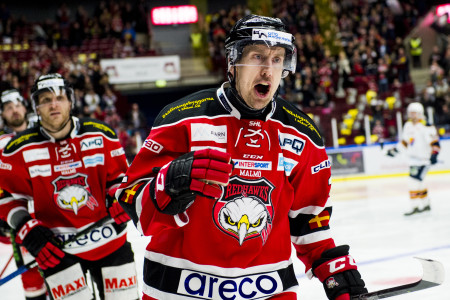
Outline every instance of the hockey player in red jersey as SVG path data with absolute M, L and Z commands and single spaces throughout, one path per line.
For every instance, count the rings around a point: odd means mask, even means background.
M 29 124 L 27 117 L 27 108 L 25 105 L 24 99 L 16 89 L 10 89 L 2 92 L 0 105 L 1 115 L 4 122 L 3 130 L 0 131 L 0 153 L 13 136 L 27 128 Z M 36 266 L 21 275 L 22 283 L 24 290 L 24 295 L 27 300 L 46 300 L 46 289 L 44 281 Z M 23 247 L 18 247 L 17 245 L 13 245 L 14 254 L 17 266 L 20 266 L 34 259 L 28 251 Z M 11 229 L 4 220 L 0 220 L 0 236 L 1 240 L 11 244 L 10 240 Z M 0 188 L 0 199 L 6 197 L 7 197 L 6 193 Z
M 309 277 L 318 277 L 323 283 L 328 298 L 342 300 L 367 291 L 347 246 L 336 247 L 329 230 L 329 222 L 332 210 L 329 202 L 330 180 L 330 165 L 320 133 L 311 119 L 288 102 L 278 97 L 277 93 L 281 79 L 296 68 L 296 52 L 293 36 L 285 31 L 283 23 L 278 19 L 261 16 L 249 15 L 238 21 L 225 40 L 229 80 L 219 88 L 199 91 L 168 105 L 160 112 L 146 141 L 130 167 L 115 196 L 144 235 L 152 236 L 145 253 L 143 299 L 296 299 L 297 282 L 291 258 L 291 245 L 295 247 L 298 257 L 305 265 Z
M 87 285 L 86 274 L 88 270 L 96 285 L 101 299 L 138 299 L 138 293 L 134 256 L 130 244 L 127 240 L 126 225 L 129 218 L 114 198 L 114 194 L 128 167 L 124 152 L 114 131 L 106 124 L 90 118 L 79 119 L 70 115 L 74 104 L 73 90 L 61 75 L 56 73 L 41 76 L 36 80 L 31 90 L 33 108 L 39 117 L 39 125 L 17 134 L 6 146 L 3 152 L 0 170 L 0 185 L 8 196 L 0 199 L 0 218 L 17 231 L 16 242 L 26 248 L 35 258 L 44 277 L 51 299 L 92 299 L 93 294 Z M 61 249 L 61 243 L 109 215 L 111 220 L 98 226 L 88 233 Z

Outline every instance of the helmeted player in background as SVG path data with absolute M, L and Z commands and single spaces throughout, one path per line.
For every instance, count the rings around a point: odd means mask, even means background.
M 6 146 L 3 153 L 0 171 L 0 185 L 8 196 L 0 200 L 0 217 L 17 231 L 16 242 L 24 247 L 34 256 L 45 279 L 49 294 L 52 299 L 92 299 L 93 295 L 87 284 L 86 275 L 88 271 L 96 284 L 101 299 L 138 299 L 138 293 L 134 255 L 126 234 L 126 222 L 129 218 L 114 198 L 114 194 L 128 166 L 123 150 L 114 131 L 106 124 L 93 119 L 85 118 L 81 119 L 71 116 L 73 105 L 73 90 L 60 74 L 41 75 L 36 81 L 31 90 L 32 105 L 40 120 L 39 125 L 17 134 Z M 61 248 L 61 243 L 85 228 L 94 224 L 109 215 L 111 220 L 97 227 L 77 240 Z
M 152 236 L 145 253 L 143 299 L 254 299 L 258 298 L 297 299 L 296 289 L 298 285 L 290 256 L 292 243 L 310 278 L 316 276 L 322 281 L 328 298 L 342 300 L 367 291 L 347 246 L 336 247 L 330 233 L 329 222 L 332 210 L 329 202 L 330 180 L 330 166 L 321 135 L 311 119 L 288 102 L 276 96 L 281 79 L 296 68 L 296 52 L 293 36 L 286 31 L 280 19 L 250 15 L 238 21 L 229 34 L 225 43 L 229 68 L 228 73 L 229 81 L 217 89 L 202 90 L 166 106 L 155 120 L 153 127 L 141 150 L 135 158 L 115 196 L 143 234 Z
M 409 191 L 411 203 L 411 210 L 405 213 L 405 217 L 418 213 L 431 210 L 428 194 L 428 190 L 424 181 L 426 175 L 430 166 L 437 163 L 437 157 L 440 151 L 439 136 L 435 126 L 427 124 L 425 120 L 424 109 L 421 103 L 417 102 L 413 102 L 408 105 L 407 109 L 407 113 L 409 120 L 404 124 L 401 139 L 396 147 L 388 150 L 387 155 L 394 157 L 403 152 L 407 157 L 409 168 Z
M 28 128 L 29 123 L 27 119 L 27 108 L 25 104 L 24 99 L 17 89 L 10 89 L 2 92 L 1 97 L 0 109 L 2 118 L 5 126 L 0 131 L 0 154 L 8 142 L 18 133 Z M 46 289 L 44 281 L 36 266 L 21 275 L 22 283 L 24 290 L 24 295 L 27 300 L 46 300 Z M 34 259 L 28 251 L 23 247 L 13 245 L 15 259 L 18 267 Z M 11 229 L 5 221 L 0 220 L 0 234 L 4 243 L 11 243 L 10 241 Z M 8 196 L 0 187 L 0 199 Z

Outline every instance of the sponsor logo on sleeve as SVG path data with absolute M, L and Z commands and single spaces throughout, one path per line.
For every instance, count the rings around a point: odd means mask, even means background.
M 111 157 L 115 157 L 120 156 L 125 154 L 125 152 L 123 148 L 122 147 L 111 151 L 110 154 L 111 152 Z
M 0 169 L 8 170 L 10 171 L 12 170 L 12 166 L 11 164 L 3 163 L 0 159 Z
M 29 168 L 30 177 L 33 178 L 39 176 L 43 177 L 47 177 L 51 176 L 52 173 L 50 164 L 45 164 L 47 165 L 37 165 L 30 167 Z
M 144 142 L 143 147 L 151 151 L 156 153 L 160 153 L 163 148 L 163 146 L 155 141 L 151 139 L 146 139 Z
M 26 163 L 39 160 L 51 159 L 50 158 L 49 152 L 47 148 L 41 148 L 37 149 L 33 149 L 25 151 L 23 151 L 23 156 Z
M 315 174 L 322 170 L 327 168 L 331 168 L 331 163 L 328 159 L 323 161 L 319 164 L 311 167 L 311 173 L 314 174 Z
M 81 151 L 84 151 L 93 149 L 104 148 L 103 139 L 100 135 L 99 137 L 94 137 L 83 139 L 81 142 Z
M 210 124 L 198 123 L 192 123 L 191 126 L 191 141 L 210 141 L 218 143 L 227 143 L 227 126 L 225 125 L 215 126 Z
M 298 162 L 294 160 L 289 158 L 283 157 L 282 153 L 279 153 L 278 158 L 277 172 L 278 171 L 284 171 L 286 174 L 286 176 L 290 176 L 291 173 L 294 168 L 298 163 Z
M 83 162 L 86 168 L 89 167 L 93 167 L 97 165 L 104 165 L 104 154 L 102 153 L 100 154 L 98 154 L 90 156 L 83 157 Z
M 177 292 L 181 294 L 200 299 L 262 299 L 283 291 L 283 284 L 279 275 L 277 272 L 264 273 L 239 277 L 222 277 L 210 274 L 186 270 L 182 270 Z
M 289 151 L 297 155 L 301 155 L 305 145 L 305 140 L 302 139 L 297 136 L 290 134 L 278 132 L 279 142 L 281 149 Z

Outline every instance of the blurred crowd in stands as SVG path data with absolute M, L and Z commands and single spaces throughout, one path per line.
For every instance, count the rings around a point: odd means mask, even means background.
M 395 139 L 397 134 L 395 113 L 399 111 L 403 112 L 410 101 L 420 101 L 426 106 L 434 107 L 434 120 L 437 125 L 450 129 L 450 91 L 448 87 L 450 64 L 450 48 L 436 46 L 429 60 L 430 80 L 428 85 L 422 90 L 417 91 L 411 79 L 411 50 L 407 37 L 429 8 L 421 1 L 399 1 L 400 7 L 389 7 L 386 1 L 361 1 L 357 0 L 329 1 L 336 20 L 330 14 L 321 20 L 319 3 L 305 0 L 273 0 L 273 15 L 281 19 L 287 26 L 288 31 L 295 35 L 298 53 L 297 72 L 283 80 L 280 95 L 293 103 L 306 112 L 311 113 L 324 132 L 326 138 L 330 139 L 332 117 L 338 118 L 340 135 L 344 137 L 342 144 L 355 143 L 354 137 L 364 135 L 364 115 L 369 114 L 371 131 L 379 139 Z M 223 42 L 226 34 L 236 21 L 250 11 L 245 6 L 236 6 L 226 10 L 222 10 L 213 15 L 209 28 L 210 52 L 216 70 L 226 71 L 224 60 Z M 320 24 L 328 24 L 330 28 L 321 28 Z M 328 139 L 327 146 L 332 145 Z
M 409 102 L 418 100 L 434 109 L 434 123 L 450 131 L 450 92 L 448 84 L 450 65 L 450 41 L 445 45 L 436 45 L 425 66 L 412 63 L 411 51 L 407 37 L 429 8 L 423 1 L 410 0 L 397 2 L 401 7 L 389 7 L 386 1 L 366 1 L 358 0 L 330 1 L 326 8 L 319 7 L 320 3 L 308 0 L 273 0 L 273 15 L 283 20 L 291 33 L 295 35 L 298 53 L 297 72 L 283 79 L 279 94 L 306 112 L 311 114 L 324 133 L 327 146 L 331 146 L 331 118 L 338 119 L 339 134 L 343 139 L 341 144 L 353 144 L 355 136 L 363 135 L 365 126 L 364 115 L 369 115 L 371 132 L 379 139 L 395 139 L 397 132 L 395 113 L 402 112 Z M 121 95 L 109 84 L 107 74 L 101 69 L 99 59 L 104 58 L 120 58 L 132 56 L 154 55 L 148 44 L 136 38 L 141 32 L 150 42 L 152 34 L 147 22 L 148 9 L 146 0 L 131 1 L 100 1 L 92 15 L 88 14 L 81 4 L 74 12 L 64 3 L 59 6 L 53 20 L 43 20 L 39 22 L 28 22 L 25 18 L 12 15 L 5 4 L 0 4 L 0 35 L 3 42 L 0 46 L 0 67 L 1 90 L 11 87 L 16 88 L 27 98 L 31 84 L 38 75 L 53 72 L 59 72 L 71 81 L 75 89 L 76 101 L 75 115 L 89 116 L 103 120 L 114 126 L 132 159 L 140 140 L 145 138 L 148 132 L 145 117 L 135 103 L 128 117 L 123 110 L 117 111 L 117 99 Z M 208 39 L 208 48 L 212 71 L 226 79 L 226 67 L 224 41 L 227 33 L 238 19 L 252 12 L 244 5 L 235 5 L 205 16 Z M 410 72 L 412 67 L 430 68 L 430 80 L 423 89 L 417 90 L 411 80 Z M 328 24 L 325 29 L 319 24 Z M 324 14 L 324 9 L 332 10 Z
M 57 9 L 53 20 L 47 19 L 40 22 L 28 22 L 23 16 L 19 17 L 11 13 L 5 4 L 0 4 L 0 35 L 2 42 L 0 46 L 0 91 L 12 88 L 19 90 L 25 99 L 29 99 L 29 89 L 38 75 L 57 72 L 61 74 L 74 86 L 75 106 L 73 115 L 80 117 L 89 116 L 106 122 L 114 127 L 126 151 L 127 157 L 131 161 L 148 133 L 147 122 L 137 103 L 124 104 L 131 109 L 117 111 L 117 102 L 120 95 L 109 83 L 108 76 L 100 67 L 100 58 L 121 58 L 133 56 L 155 55 L 135 39 L 138 33 L 149 35 L 146 1 L 140 0 L 134 3 L 122 1 L 100 1 L 92 15 L 88 15 L 83 6 L 79 5 L 74 13 L 64 2 Z

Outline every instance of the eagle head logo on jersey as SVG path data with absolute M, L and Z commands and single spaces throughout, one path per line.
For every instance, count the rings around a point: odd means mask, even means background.
M 271 194 L 274 186 L 264 178 L 253 180 L 243 179 L 234 175 L 230 180 L 228 185 L 223 188 L 222 197 L 215 203 L 213 211 L 213 217 L 216 225 L 220 230 L 236 239 L 241 246 L 244 241 L 260 236 L 264 245 L 271 231 L 274 214 L 271 198 Z
M 91 194 L 87 185 L 87 175 L 78 174 L 73 176 L 69 177 L 60 176 L 52 182 L 55 188 L 54 196 L 54 200 L 57 205 L 61 208 L 65 210 L 72 210 L 76 216 L 81 209 L 86 206 L 92 210 L 99 204 Z

